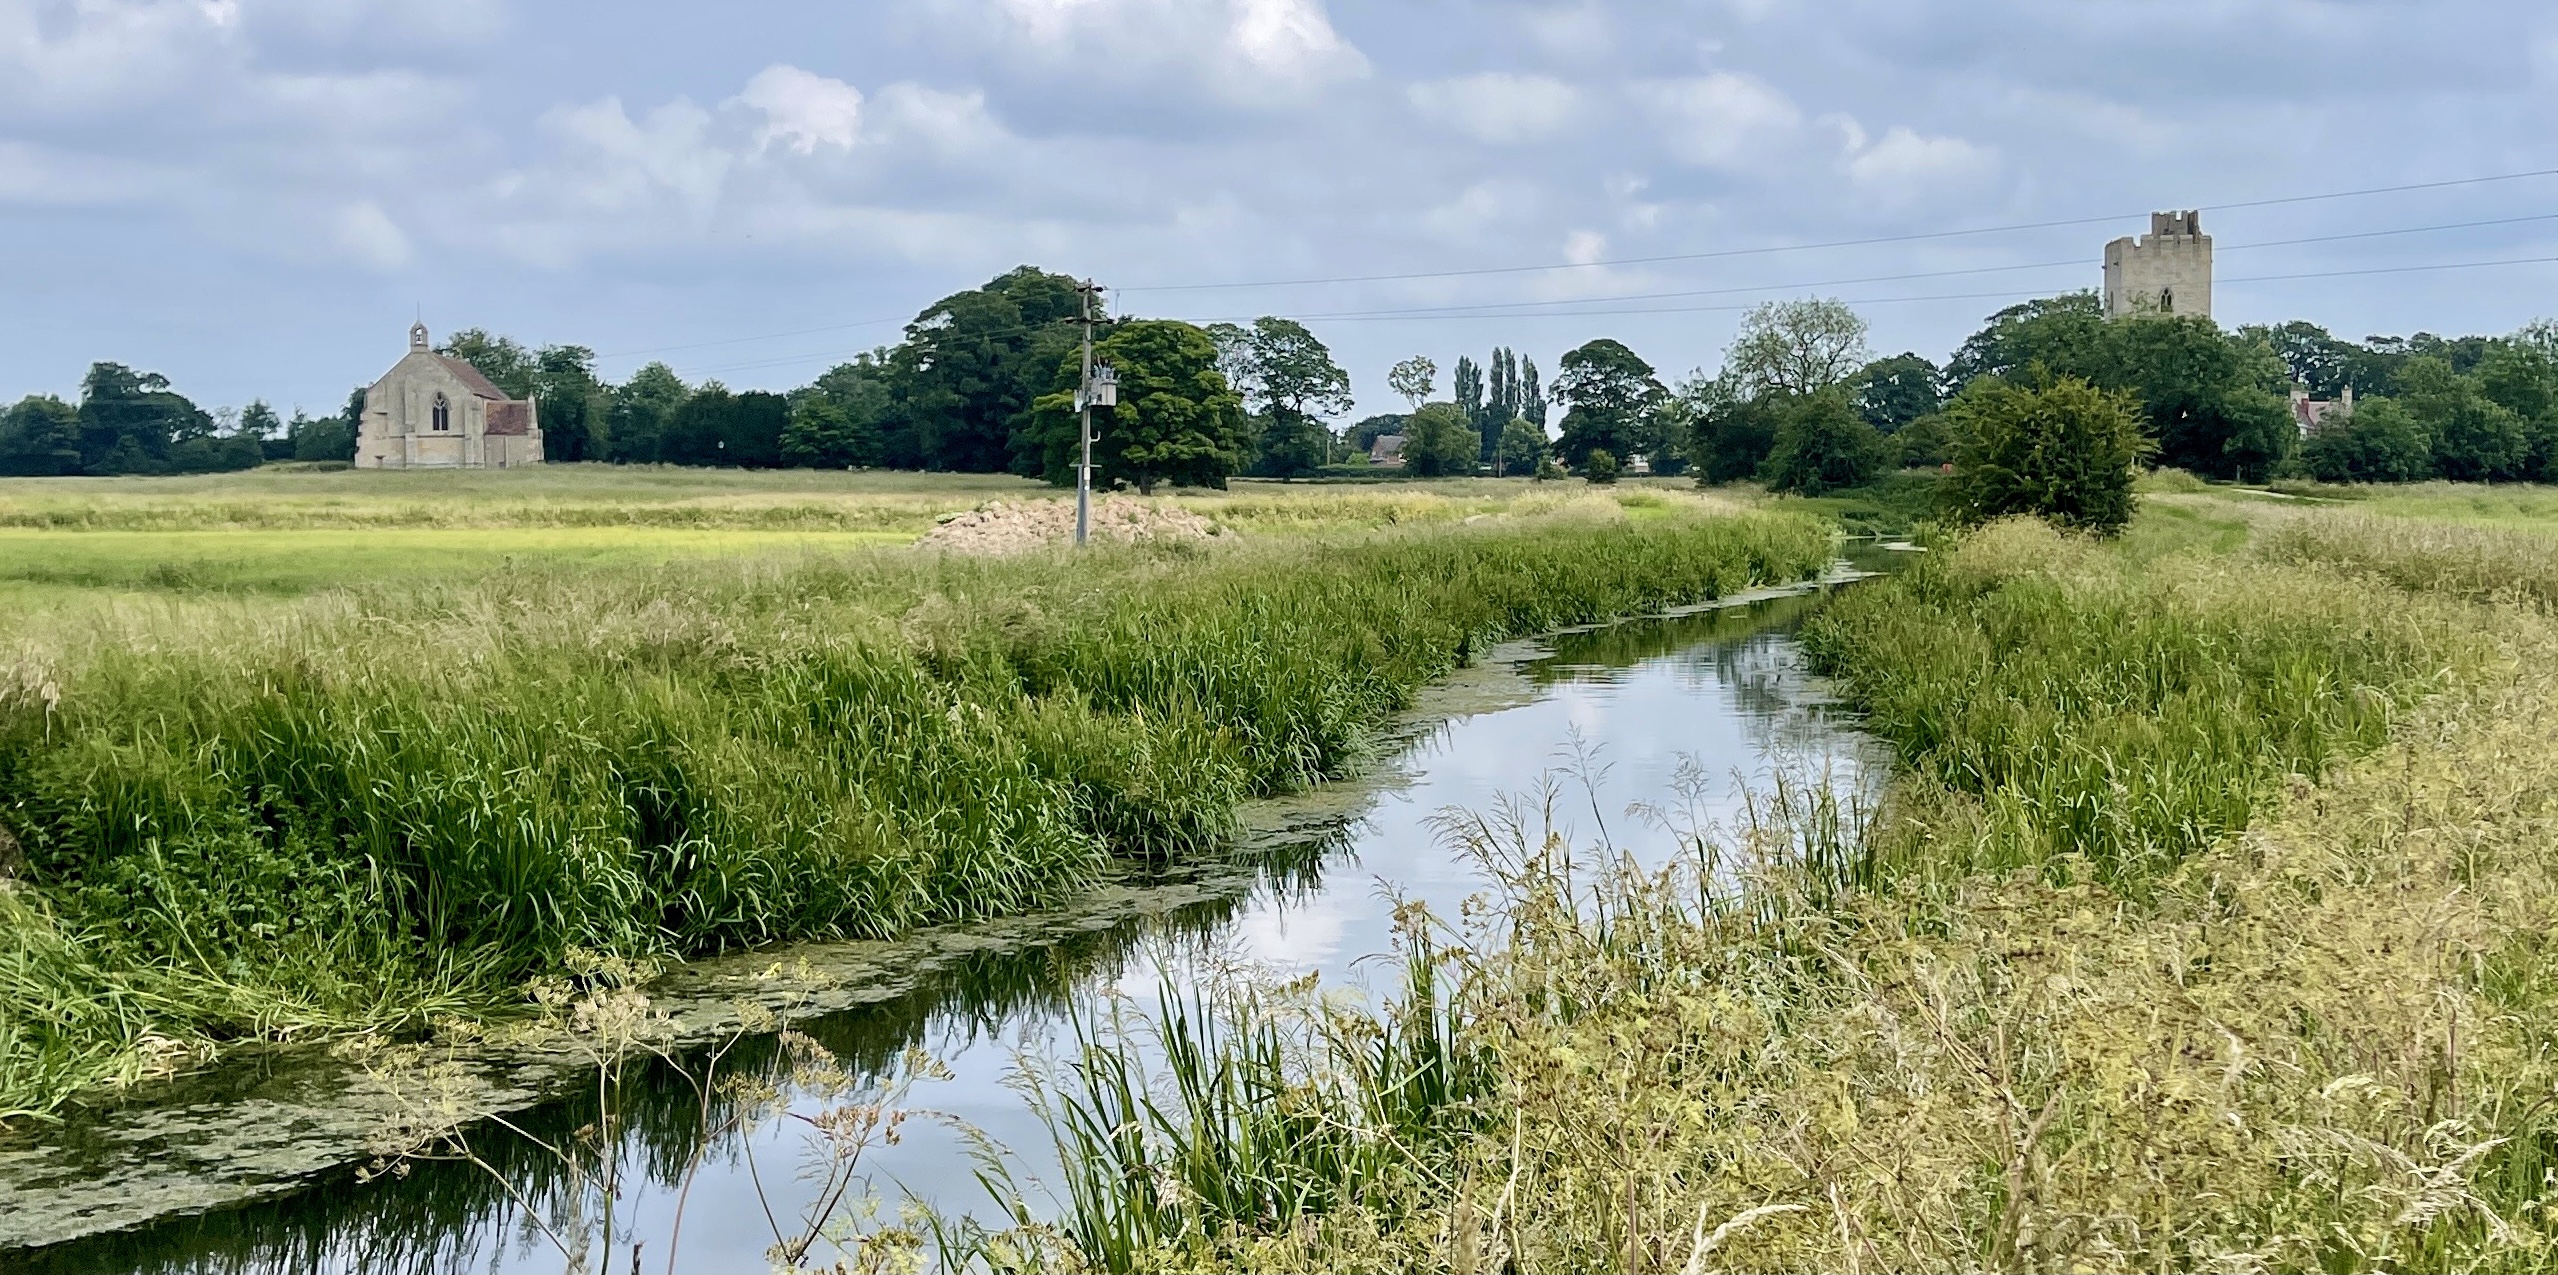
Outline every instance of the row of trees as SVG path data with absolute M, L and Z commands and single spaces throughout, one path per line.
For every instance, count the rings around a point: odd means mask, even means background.
M 2307 322 L 2224 331 L 2204 317 L 2159 315 L 2108 321 L 2091 292 L 2020 303 L 1994 314 L 1940 366 L 1913 352 L 1873 358 L 1863 321 L 1842 302 L 1814 299 L 1770 303 L 1750 312 L 1718 368 L 1666 385 L 1654 366 L 1617 339 L 1594 339 L 1561 356 L 1549 387 L 1533 359 L 1507 348 L 1456 359 L 1447 398 L 1438 397 L 1438 366 L 1425 356 L 1404 360 L 1387 379 L 1410 409 L 1332 428 L 1352 402 L 1350 381 L 1321 340 L 1297 321 L 1267 316 L 1248 326 L 1105 318 L 1094 353 L 1119 369 L 1122 405 L 1100 415 L 1096 458 L 1105 481 L 1221 484 L 1230 475 L 1302 476 L 1366 450 L 1382 433 L 1402 433 L 1408 473 L 1520 473 L 1645 457 L 1655 473 L 1691 472 L 1710 483 L 1756 477 L 1803 492 L 1856 484 L 1893 465 L 1950 460 L 1963 397 L 1985 382 L 2031 391 L 2071 379 L 2135 405 L 2156 461 L 2216 477 L 2259 478 L 2292 471 L 2341 480 L 2558 478 L 2558 327 L 2541 323 L 2508 337 L 2340 339 Z M 539 398 L 548 458 L 559 461 L 1006 471 L 1061 481 L 1072 475 L 1082 298 L 1073 279 L 1025 266 L 927 306 L 894 345 L 863 354 L 786 394 L 687 384 L 665 363 L 650 363 L 618 386 L 601 379 L 585 346 L 528 346 L 474 328 L 442 345 L 512 395 Z M 77 404 L 37 395 L 0 413 L 0 474 L 185 472 L 246 467 L 269 459 L 350 459 L 362 391 L 339 414 L 282 421 L 262 402 L 238 412 L 205 412 L 156 375 L 105 362 L 90 369 Z M 2324 398 L 2354 390 L 2358 408 L 2303 444 L 2285 396 L 2297 384 Z

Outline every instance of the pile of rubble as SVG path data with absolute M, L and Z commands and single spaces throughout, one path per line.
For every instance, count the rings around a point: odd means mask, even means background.
M 1022 502 L 995 501 L 971 511 L 946 516 L 917 543 L 921 547 L 980 554 L 1004 554 L 1071 542 L 1075 524 L 1075 507 L 1071 500 L 1041 500 Z M 1093 502 L 1090 537 L 1099 542 L 1127 542 L 1210 538 L 1220 533 L 1212 520 L 1178 506 L 1113 495 Z

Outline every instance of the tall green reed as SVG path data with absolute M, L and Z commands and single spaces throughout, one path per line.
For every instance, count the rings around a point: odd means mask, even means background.
M 1829 557 L 1828 533 L 1807 518 L 1754 515 L 1629 526 L 1559 520 L 1227 549 L 1137 549 L 1000 561 L 879 553 L 617 571 L 535 569 L 316 600 L 273 618 L 199 630 L 144 615 L 48 635 L 0 679 L 0 815 L 25 846 L 36 884 L 0 956 L 0 1040 L 11 1052 L 0 1108 L 42 1110 L 87 1079 L 129 1074 L 144 1035 L 192 1041 L 422 1022 L 425 1009 L 488 1002 L 577 949 L 662 959 L 799 937 L 880 935 L 1055 903 L 1128 859 L 1193 855 L 1222 841 L 1242 799 L 1285 791 L 1360 765 L 1371 729 L 1425 684 L 1503 637 L 1684 603 L 1816 571 Z

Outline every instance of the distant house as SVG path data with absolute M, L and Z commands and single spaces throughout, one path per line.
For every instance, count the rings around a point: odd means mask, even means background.
M 423 322 L 410 329 L 408 353 L 366 392 L 354 463 L 356 468 L 505 468 L 541 464 L 545 456 L 535 401 L 512 399 L 467 361 L 434 351 Z
M 1404 463 L 1402 453 L 1406 437 L 1399 434 L 1385 434 L 1375 439 L 1370 452 L 1371 466 L 1400 467 Z
M 1629 459 L 1625 468 L 1625 473 L 1629 476 L 1648 476 L 1652 471 L 1648 458 L 1640 454 L 1636 454 Z
M 2316 435 L 2351 418 L 2354 408 L 2354 394 L 2351 385 L 2342 388 L 2340 398 L 2333 400 L 2312 399 L 2303 388 L 2294 387 L 2290 395 L 2290 408 L 2300 435 L 2306 437 Z

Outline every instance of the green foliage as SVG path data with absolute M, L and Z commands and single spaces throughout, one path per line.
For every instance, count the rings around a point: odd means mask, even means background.
M 2007 523 L 1959 554 L 1923 561 L 1876 589 L 1855 591 L 1805 628 L 1805 649 L 1919 776 L 1986 802 L 1996 834 L 1973 863 L 1931 866 L 1969 871 L 2030 867 L 2062 879 L 2082 870 L 2119 887 L 2154 878 L 2227 833 L 2244 828 L 2257 804 L 2292 774 L 2315 775 L 2384 741 L 2393 707 L 2411 701 L 2442 657 L 2441 634 L 2428 635 L 2324 582 L 2259 577 L 2210 589 L 2179 588 L 2179 576 L 2129 573 L 2041 528 Z M 2078 397 L 2083 413 L 2122 409 L 2067 381 L 2044 393 Z
M 2131 518 L 2133 467 L 2148 451 L 2128 396 L 2100 390 L 2076 378 L 2061 378 L 2043 390 L 2020 389 L 1996 378 L 1981 378 L 1958 395 L 1945 412 L 1954 441 L 1954 472 L 1943 488 L 1947 510 L 1959 521 L 1975 524 L 2017 514 L 2043 517 L 2063 526 L 2102 532 L 2119 531 Z
M 1723 374 L 1741 394 L 1754 398 L 1770 394 L 1805 397 L 1847 382 L 1870 357 L 1865 344 L 1866 324 L 1847 304 L 1833 299 L 1805 298 L 1761 303 L 1744 316 L 1739 331 L 1725 355 Z
M 1694 381 L 1682 387 L 1680 397 L 1689 430 L 1686 451 L 1702 485 L 1725 483 L 1756 477 L 1766 465 L 1783 420 L 1782 403 L 1776 395 L 1744 397 L 1734 393 L 1728 381 L 1718 378 Z
M 1620 477 L 1620 465 L 1616 457 L 1605 448 L 1594 448 L 1586 456 L 1583 463 L 1585 476 L 1590 483 L 1597 485 L 1613 485 Z
M 1860 486 L 1874 479 L 1887 462 L 1888 442 L 1859 413 L 1843 388 L 1834 387 L 1786 403 L 1767 467 L 1768 482 L 1773 490 L 1817 496 L 1838 488 Z
M 886 434 L 883 463 L 896 467 L 967 472 L 1038 472 L 1038 457 L 1021 439 L 1035 399 L 1061 389 L 1071 392 L 1076 375 L 1058 371 L 1079 347 L 1082 301 L 1073 279 L 1022 265 L 976 289 L 947 296 L 924 310 L 906 327 L 906 339 L 890 356 L 902 415 Z
M 1655 376 L 1654 368 L 1618 341 L 1601 337 L 1564 354 L 1554 386 L 1555 397 L 1567 406 L 1556 449 L 1569 465 L 1582 466 L 1593 449 L 1606 449 L 1618 457 L 1658 453 L 1664 440 L 1660 415 L 1669 394 Z
M 2531 457 L 2531 440 L 2516 412 L 2486 395 L 2474 378 L 2460 374 L 2445 359 L 2421 355 L 2408 361 L 2400 373 L 2401 404 L 2432 442 L 2435 470 L 2455 481 L 2509 480 L 2525 477 Z
M 2340 422 L 2331 420 L 2324 431 L 2303 441 L 2300 456 L 2302 466 L 2314 477 L 2326 482 L 2411 482 L 2433 475 L 2434 463 L 2431 439 L 2408 411 L 2396 400 L 2373 397 L 2359 400 L 2352 416 Z
M 664 362 L 652 362 L 641 367 L 628 382 L 611 390 L 608 412 L 608 432 L 613 444 L 612 460 L 625 463 L 654 463 L 663 459 L 663 437 L 670 421 L 692 392 Z
M 1424 477 L 1438 477 L 1474 473 L 1481 445 L 1468 416 L 1454 402 L 1425 403 L 1413 414 L 1407 428 L 1402 454 L 1407 472 Z
M 15 476 L 55 476 L 77 474 L 83 470 L 79 409 L 51 395 L 29 395 L 0 415 L 0 474 Z
M 1436 364 L 1425 356 L 1417 355 L 1397 363 L 1390 369 L 1388 379 L 1389 388 L 1398 395 L 1406 398 L 1416 412 L 1433 391 L 1435 386 Z
M 1161 483 L 1220 488 L 1243 467 L 1250 441 L 1241 401 L 1218 368 L 1219 350 L 1209 334 L 1194 325 L 1170 320 L 1140 320 L 1118 324 L 1095 346 L 1095 359 L 1117 368 L 1118 407 L 1094 410 L 1094 462 L 1099 483 L 1126 483 L 1148 492 Z M 1079 455 L 1080 428 L 1072 391 L 1080 372 L 1079 355 L 1069 353 L 1059 365 L 1059 382 L 1067 387 L 1039 399 L 1023 441 L 1043 458 L 1038 472 L 1053 484 L 1071 484 Z
M 1952 460 L 1952 437 L 1942 412 L 1932 412 L 1910 422 L 1891 437 L 1889 443 L 1897 463 L 1905 467 L 1935 467 Z
M 1328 462 L 1332 437 L 1323 419 L 1348 410 L 1352 402 L 1348 375 L 1334 362 L 1327 347 L 1304 326 L 1292 320 L 1263 315 L 1249 331 L 1236 330 L 1231 350 L 1221 351 L 1231 387 L 1262 412 L 1262 424 L 1251 472 L 1265 476 L 1296 476 L 1311 473 Z
M 812 386 L 795 396 L 780 448 L 786 465 L 841 469 L 878 465 L 884 446 L 884 424 L 895 410 L 886 359 L 874 354 L 863 354 L 822 374 Z
M 757 390 L 735 395 L 714 381 L 693 392 L 673 414 L 660 441 L 660 457 L 669 463 L 725 467 L 768 468 L 782 464 L 782 442 L 790 417 L 789 402 L 782 396 Z
M 1870 363 L 1850 382 L 1859 414 L 1874 428 L 1887 435 L 1894 434 L 1913 421 L 1937 412 L 1942 403 L 1941 373 L 1933 363 L 1912 351 Z
M 146 639 L 94 646 L 35 680 L 0 681 L 0 809 L 26 850 L 37 886 L 0 904 L 52 918 L 8 927 L 0 966 L 0 1109 L 41 1108 L 136 1058 L 147 1032 L 189 1040 L 410 1022 L 459 1004 L 490 1005 L 579 947 L 629 956 L 684 956 L 795 937 L 880 935 L 1051 904 L 1095 880 L 1113 858 L 1184 856 L 1220 843 L 1240 801 L 1342 773 L 1367 756 L 1369 729 L 1489 640 L 1692 601 L 1820 569 L 1828 534 L 1810 519 L 1755 515 L 1610 526 L 1529 523 L 1210 555 L 1131 550 L 1063 563 L 872 554 L 610 573 L 524 570 L 456 587 L 377 591 L 216 634 L 177 621 Z M 472 659 L 418 659 L 418 633 Z M 97 1016 L 51 1011 L 83 986 Z
M 1513 475 L 1536 473 L 1549 454 L 1550 443 L 1543 430 L 1523 418 L 1513 417 L 1501 428 L 1497 446 L 1497 466 L 1500 473 Z
M 2106 325 L 2100 297 L 2094 292 L 2075 292 L 2025 302 L 2000 310 L 1958 348 L 1946 367 L 1945 386 L 1956 393 L 1979 377 L 1996 376 L 2014 383 L 2028 382 L 2036 375 L 2075 376 L 2100 384 L 2106 383 L 2106 362 L 2102 354 Z
M 171 389 L 169 380 L 160 374 L 137 372 L 118 363 L 95 363 L 84 379 L 78 414 L 80 473 L 101 475 L 162 473 L 171 470 L 171 443 L 182 437 L 202 437 L 212 433 L 212 417 Z

